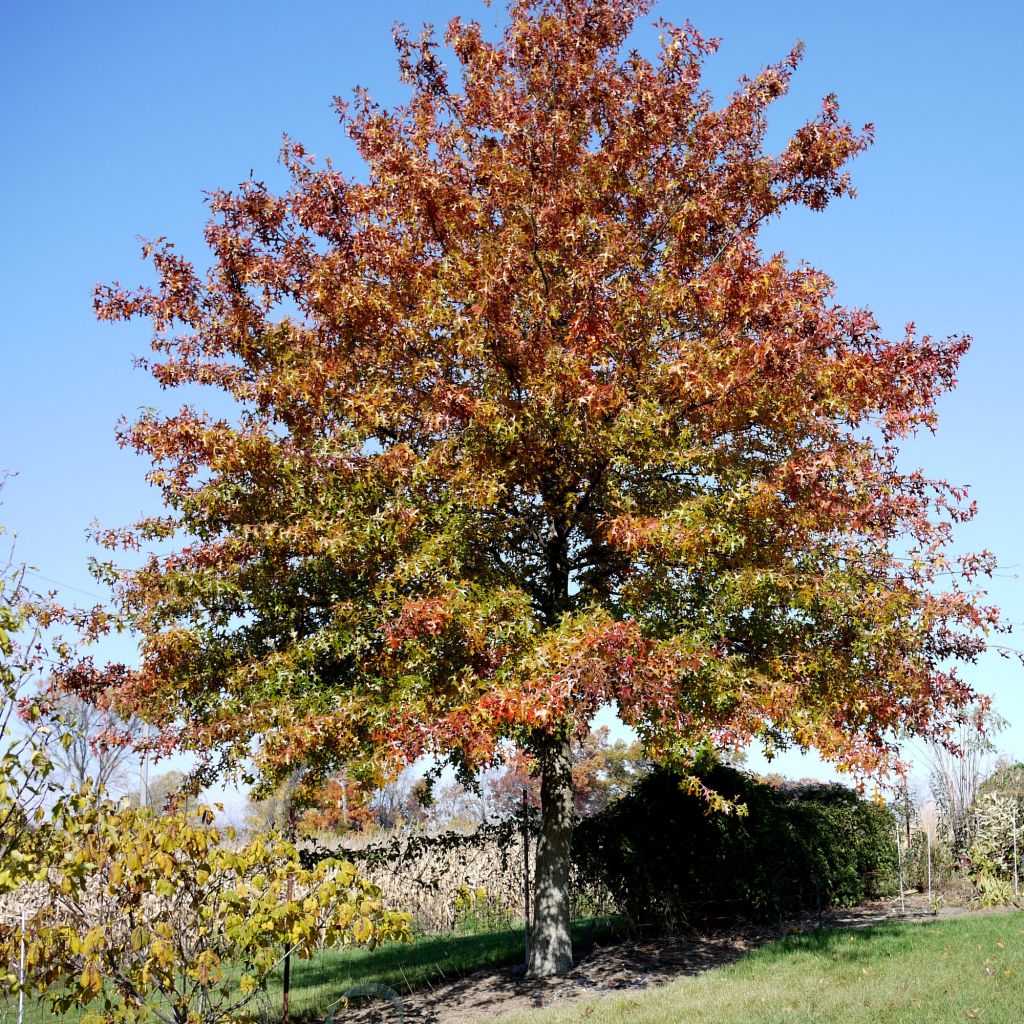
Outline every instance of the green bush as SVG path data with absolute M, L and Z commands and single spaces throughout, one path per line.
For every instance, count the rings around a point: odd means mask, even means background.
M 704 785 L 746 808 L 743 814 L 708 813 L 706 801 L 681 789 L 677 776 L 659 770 L 640 782 L 630 794 L 577 826 L 573 853 L 580 876 L 602 883 L 613 895 L 622 913 L 633 923 L 675 927 L 743 919 L 767 920 L 804 909 L 856 903 L 895 886 L 896 860 L 892 817 L 885 809 L 858 797 L 851 789 L 836 785 L 774 786 L 722 764 L 701 774 Z

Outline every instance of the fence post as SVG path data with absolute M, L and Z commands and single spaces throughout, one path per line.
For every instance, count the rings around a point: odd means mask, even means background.
M 1014 887 L 1015 899 L 1019 897 L 1019 880 L 1018 857 L 1017 818 L 1017 806 L 1015 800 L 1013 812 L 1013 861 Z
M 929 910 L 935 914 L 932 892 L 932 875 L 931 846 L 930 831 L 927 827 L 925 830 L 926 840 L 927 870 L 928 894 Z
M 283 969 L 282 996 L 282 1024 L 289 1024 L 291 967 L 291 952 L 290 944 L 286 948 Z M 288 807 L 288 826 L 289 840 L 294 844 L 295 836 L 295 809 L 293 804 Z M 290 871 L 286 885 L 286 897 L 289 903 L 292 901 L 294 880 Z
M 26 917 L 24 908 L 22 908 L 20 915 L 20 923 L 21 927 L 20 938 L 19 981 L 18 1010 L 18 1024 L 24 1024 L 24 991 L 26 951 L 25 946 L 25 925 Z
M 895 826 L 897 853 L 898 859 L 899 890 L 901 911 L 901 915 L 905 916 L 904 886 L 903 864 L 902 853 L 900 845 L 900 835 L 899 822 L 895 821 Z
M 527 790 L 524 786 L 522 793 L 522 826 L 523 858 L 523 888 L 524 910 L 524 964 L 528 969 L 530 954 L 530 883 L 529 850 L 528 807 L 528 797 Z
M 282 1024 L 289 1024 L 290 1000 L 290 980 L 291 955 L 290 946 L 286 949 L 283 968 L 282 999 Z M 290 875 L 287 880 L 286 897 L 290 903 L 293 895 L 293 880 Z
M 149 752 L 150 726 L 147 721 L 144 725 L 144 748 L 142 758 L 140 762 L 139 779 L 140 787 L 139 806 L 143 808 L 149 806 L 149 791 L 148 787 L 149 769 Z

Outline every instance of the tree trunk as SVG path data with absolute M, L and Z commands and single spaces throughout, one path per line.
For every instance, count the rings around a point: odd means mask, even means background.
M 536 748 L 541 778 L 541 825 L 536 858 L 533 920 L 531 933 L 529 971 L 533 977 L 550 977 L 567 973 L 572 967 L 569 894 L 570 850 L 574 810 L 569 738 L 545 734 L 537 739 Z

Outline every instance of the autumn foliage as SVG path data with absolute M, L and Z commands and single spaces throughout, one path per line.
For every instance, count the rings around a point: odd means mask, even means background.
M 570 754 L 574 809 L 578 817 L 586 817 L 598 812 L 628 792 L 648 771 L 640 744 L 627 745 L 622 741 L 610 741 L 608 727 L 601 727 L 573 741 Z M 496 817 L 507 817 L 521 811 L 525 791 L 527 807 L 540 808 L 540 782 L 536 761 L 521 750 L 514 750 L 508 755 L 500 769 L 490 774 L 483 780 L 484 798 L 489 811 Z
M 370 803 L 370 796 L 353 781 L 342 776 L 327 778 L 312 795 L 311 806 L 303 808 L 298 825 L 302 833 L 362 831 L 375 822 L 374 810 Z
M 270 975 L 288 953 L 308 958 L 327 947 L 346 945 L 374 947 L 378 942 L 409 940 L 409 917 L 383 907 L 378 889 L 358 877 L 352 863 L 327 859 L 311 870 L 302 867 L 297 850 L 278 833 L 264 833 L 243 844 L 229 831 L 213 827 L 213 811 L 155 813 L 152 808 L 118 807 L 90 792 L 66 799 L 52 822 L 46 870 L 32 893 L 39 901 L 23 928 L 0 924 L 0 953 L 9 963 L 24 962 L 25 988 L 44 997 L 55 1015 L 79 1010 L 84 1024 L 122 1024 L 154 1020 L 170 1024 L 210 1024 L 251 1018 L 244 1010 L 267 986 Z
M 156 551 L 140 569 L 98 568 L 116 583 L 117 615 L 142 636 L 140 669 L 69 673 L 72 685 L 119 685 L 123 702 L 162 727 L 164 741 L 238 762 L 256 745 L 259 767 L 276 777 L 298 765 L 386 774 L 426 753 L 477 767 L 508 737 L 552 765 L 555 752 L 609 703 L 656 757 L 685 769 L 701 750 L 797 744 L 859 774 L 882 771 L 896 760 L 895 738 L 906 732 L 941 738 L 974 697 L 953 666 L 980 653 L 999 620 L 972 589 L 988 558 L 950 555 L 951 527 L 973 515 L 964 491 L 900 467 L 898 442 L 935 424 L 935 400 L 953 385 L 967 339 L 936 340 L 915 330 L 886 339 L 869 310 L 840 306 L 826 273 L 758 248 L 758 229 L 793 206 L 818 210 L 853 191 L 845 167 L 872 139 L 842 120 L 834 96 L 776 153 L 764 149 L 768 109 L 787 90 L 801 51 L 763 68 L 718 106 L 701 86 L 702 62 L 717 46 L 691 26 L 664 25 L 652 59 L 628 49 L 627 38 L 651 0 L 513 0 L 503 35 L 491 42 L 477 23 L 453 19 L 442 39 L 395 30 L 407 104 L 384 110 L 363 91 L 336 109 L 365 169 L 351 177 L 287 139 L 282 154 L 292 185 L 278 195 L 256 180 L 210 196 L 209 270 L 197 268 L 163 239 L 145 246 L 157 284 L 96 290 L 100 318 L 150 320 L 154 352 L 144 364 L 164 388 L 205 384 L 233 414 L 147 412 L 120 427 L 120 442 L 149 458 L 167 513 L 98 537 L 107 547 Z M 552 794 L 569 782 L 552 769 Z

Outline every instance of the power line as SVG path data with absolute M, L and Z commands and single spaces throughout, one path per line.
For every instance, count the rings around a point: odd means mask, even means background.
M 101 601 L 106 599 L 97 594 L 49 577 L 30 569 L 24 569 L 26 574 L 68 590 L 74 591 Z

